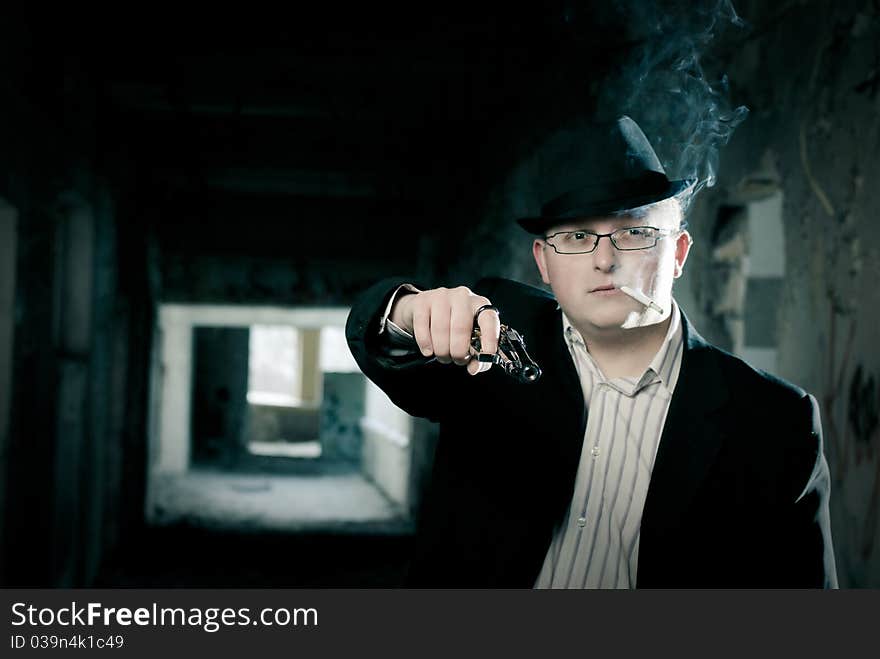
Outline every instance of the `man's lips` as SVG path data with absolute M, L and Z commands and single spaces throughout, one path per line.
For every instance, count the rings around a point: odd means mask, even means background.
M 606 285 L 603 285 L 595 288 L 590 291 L 590 293 L 605 292 L 610 292 L 617 291 L 616 287 L 610 284 Z

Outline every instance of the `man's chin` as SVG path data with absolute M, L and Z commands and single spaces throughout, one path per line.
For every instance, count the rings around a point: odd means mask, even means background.
M 620 312 L 604 314 L 592 314 L 583 318 L 581 324 L 585 327 L 597 332 L 612 332 L 621 330 L 626 322 L 630 315 L 630 311 L 620 311 Z

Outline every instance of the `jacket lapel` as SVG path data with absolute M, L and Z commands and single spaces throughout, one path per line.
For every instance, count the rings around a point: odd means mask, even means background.
M 665 536 L 674 532 L 712 464 L 723 441 L 724 429 L 719 411 L 728 399 L 729 393 L 713 348 L 694 330 L 682 311 L 684 349 L 679 377 L 671 401 L 654 464 L 641 523 L 638 579 L 641 584 L 645 571 L 642 566 L 650 570 L 657 552 L 666 545 Z
M 551 352 L 550 358 L 546 362 L 552 372 L 552 376 L 546 379 L 551 382 L 558 383 L 560 393 L 564 400 L 566 405 L 574 404 L 575 409 L 579 409 L 583 418 L 586 411 L 580 380 L 576 370 L 572 356 L 563 334 L 561 310 L 557 309 L 553 315 L 551 321 L 545 324 L 545 331 L 548 335 Z M 583 439 L 582 436 L 577 443 L 579 450 Z
M 553 484 L 554 520 L 563 514 L 570 500 L 576 475 L 583 439 L 586 420 L 586 409 L 579 377 L 563 334 L 561 313 L 554 299 L 535 328 L 535 352 L 533 356 L 544 372 L 534 391 L 540 401 L 541 409 L 540 429 L 546 439 L 545 450 L 552 448 L 552 454 L 545 466 L 546 482 Z

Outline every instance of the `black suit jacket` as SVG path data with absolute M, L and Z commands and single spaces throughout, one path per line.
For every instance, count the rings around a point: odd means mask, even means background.
M 354 305 L 345 329 L 351 350 L 363 372 L 407 412 L 439 422 L 440 431 L 430 486 L 423 502 L 409 584 L 414 586 L 532 587 L 558 522 L 570 503 L 586 424 L 586 411 L 579 381 L 562 333 L 561 313 L 553 296 L 539 289 L 503 279 L 484 279 L 472 289 L 498 305 L 503 321 L 523 333 L 530 354 L 544 371 L 537 383 L 519 385 L 497 368 L 473 378 L 460 367 L 416 359 L 407 364 L 383 356 L 377 329 L 380 313 L 400 279 L 382 281 L 369 289 Z M 684 348 L 681 368 L 655 460 L 641 524 L 637 587 L 833 587 L 837 585 L 828 511 L 829 482 L 816 400 L 799 388 L 753 367 L 702 340 L 682 313 Z

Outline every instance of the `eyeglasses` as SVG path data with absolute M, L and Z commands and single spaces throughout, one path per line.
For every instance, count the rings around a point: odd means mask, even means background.
M 615 248 L 621 251 L 631 251 L 649 249 L 655 246 L 660 238 L 680 232 L 681 228 L 677 231 L 665 230 L 648 226 L 622 228 L 610 233 L 601 234 L 586 230 L 562 231 L 544 237 L 545 242 L 551 246 L 559 254 L 580 254 L 591 253 L 597 248 L 599 241 L 602 237 L 608 237 Z

